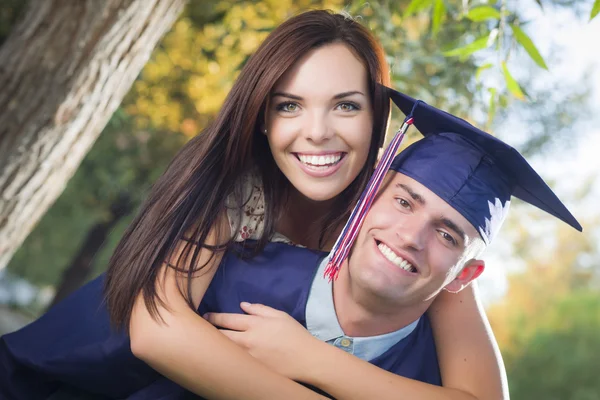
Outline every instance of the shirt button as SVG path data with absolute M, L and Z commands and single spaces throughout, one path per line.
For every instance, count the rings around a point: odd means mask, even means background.
M 345 338 L 343 339 L 342 339 L 340 343 L 342 347 L 349 347 L 351 343 L 349 339 Z

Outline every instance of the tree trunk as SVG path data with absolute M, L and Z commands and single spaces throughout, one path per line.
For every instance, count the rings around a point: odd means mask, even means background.
M 90 275 L 94 266 L 93 261 L 95 256 L 102 248 L 108 236 L 117 223 L 123 218 L 132 212 L 134 207 L 132 199 L 126 194 L 122 194 L 110 207 L 110 216 L 108 220 L 97 223 L 89 230 L 83 242 L 75 256 L 68 267 L 63 274 L 50 307 L 54 305 L 84 284 Z
M 31 0 L 23 19 L 14 29 L 0 50 L 0 270 L 6 265 L 16 250 L 44 213 L 57 198 L 127 92 L 162 36 L 171 26 L 188 0 Z

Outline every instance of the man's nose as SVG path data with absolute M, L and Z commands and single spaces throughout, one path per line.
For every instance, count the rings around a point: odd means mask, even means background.
M 304 135 L 306 139 L 314 143 L 319 144 L 328 140 L 333 136 L 333 130 L 330 125 L 327 114 L 322 111 L 315 111 L 310 115 L 306 125 L 304 128 Z
M 395 226 L 396 236 L 399 242 L 399 245 L 405 248 L 409 248 L 416 251 L 421 251 L 424 247 L 426 231 L 426 222 L 421 220 L 418 216 L 412 215 L 412 216 L 405 218 Z

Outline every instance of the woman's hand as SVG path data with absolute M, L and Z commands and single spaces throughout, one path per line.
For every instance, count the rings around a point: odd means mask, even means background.
M 303 326 L 286 313 L 261 304 L 252 304 L 241 302 L 241 309 L 248 314 L 208 313 L 204 317 L 214 325 L 220 328 L 222 333 L 270 368 L 280 374 L 297 381 L 304 381 L 304 376 L 318 357 L 318 347 L 325 344 L 312 336 Z

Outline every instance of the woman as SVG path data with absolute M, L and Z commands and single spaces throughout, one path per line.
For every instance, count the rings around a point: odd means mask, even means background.
M 275 393 L 286 399 L 306 389 L 275 374 L 237 347 L 195 312 L 223 253 L 233 241 L 231 227 L 244 230 L 239 220 L 228 220 L 227 208 L 241 212 L 242 205 L 248 202 L 246 186 L 262 186 L 264 197 L 263 228 L 257 251 L 277 232 L 294 242 L 312 248 L 329 248 L 336 237 L 338 228 L 368 179 L 375 161 L 389 111 L 389 100 L 380 85 L 389 83 L 382 50 L 362 26 L 340 15 L 317 11 L 303 14 L 282 24 L 264 42 L 242 70 L 214 123 L 182 149 L 155 187 L 115 251 L 106 276 L 107 305 L 113 322 L 120 328 L 129 329 L 132 352 L 159 372 L 194 392 L 214 398 L 267 398 Z M 231 365 L 240 365 L 240 385 L 231 383 Z M 194 354 L 171 365 L 172 354 Z M 226 390 L 221 382 L 227 376 Z M 163 264 L 166 259 L 173 267 Z
M 312 248 L 329 249 L 368 178 L 384 133 L 389 101 L 378 84 L 387 84 L 387 73 L 382 51 L 368 32 L 358 24 L 344 17 L 321 11 L 313 11 L 295 17 L 278 27 L 265 41 L 243 69 L 214 123 L 184 147 L 155 187 L 115 251 L 106 276 L 106 299 L 111 318 L 115 325 L 129 331 L 132 352 L 162 374 L 192 391 L 209 398 L 304 398 L 315 395 L 292 381 L 276 374 L 231 342 L 195 312 L 223 254 L 233 241 L 252 237 L 258 239 L 257 252 L 269 240 L 285 237 L 292 242 Z M 492 391 L 501 396 L 501 381 L 497 376 L 494 354 L 477 310 L 467 309 L 465 304 L 477 305 L 473 293 L 460 297 L 447 297 L 438 303 L 443 313 L 432 313 L 436 331 L 445 333 L 439 343 L 440 364 L 447 393 L 470 392 L 479 397 L 490 392 L 477 392 L 481 381 L 493 381 Z M 426 393 L 427 385 L 399 379 L 400 385 L 411 385 Z M 479 360 L 476 367 L 467 349 L 485 355 L 489 359 Z M 241 216 L 249 214 L 255 226 L 242 225 Z M 455 336 L 459 351 L 444 341 Z M 466 320 L 462 326 L 455 326 L 456 319 Z M 469 363 L 461 361 L 468 355 Z

